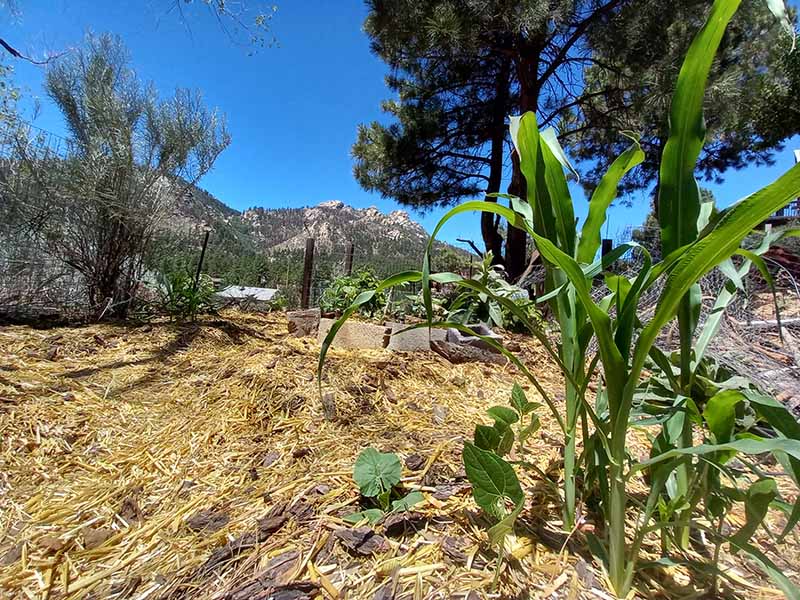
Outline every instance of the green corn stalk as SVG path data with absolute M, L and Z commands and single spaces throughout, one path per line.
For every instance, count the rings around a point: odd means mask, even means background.
M 741 0 L 715 0 L 709 18 L 689 49 L 678 79 L 671 114 L 671 135 L 662 160 L 660 202 L 666 247 L 672 249 L 659 264 L 652 265 L 645 251 L 645 265 L 633 280 L 612 279 L 612 296 L 596 304 L 591 294 L 594 277 L 632 245 L 625 246 L 601 261 L 592 262 L 600 244 L 599 233 L 621 177 L 643 158 L 636 142 L 615 161 L 591 199 L 588 217 L 578 237 L 564 170 L 564 153 L 551 133 L 539 132 L 533 112 L 511 120 L 511 134 L 528 187 L 525 201 L 511 198 L 511 208 L 492 202 L 468 202 L 449 211 L 436 226 L 424 256 L 421 272 L 406 272 L 381 282 L 376 291 L 406 282 L 421 281 L 428 320 L 424 326 L 456 327 L 468 331 L 464 325 L 433 322 L 431 282 L 447 283 L 479 291 L 520 317 L 512 301 L 497 296 L 477 282 L 454 274 L 430 272 L 432 244 L 444 224 L 457 214 L 478 210 L 498 215 L 530 235 L 547 266 L 548 298 L 561 325 L 562 345 L 554 349 L 545 335 L 532 325 L 531 330 L 562 370 L 566 381 L 567 410 L 566 419 L 533 374 L 517 357 L 489 338 L 483 340 L 497 348 L 532 382 L 564 433 L 570 482 L 565 486 L 565 524 L 574 518 L 576 460 L 574 442 L 579 422 L 593 425 L 592 448 L 600 468 L 595 470 L 607 533 L 605 539 L 590 542 L 603 558 L 615 593 L 624 598 L 631 589 L 639 549 L 667 478 L 695 455 L 718 453 L 725 450 L 749 453 L 778 452 L 790 461 L 800 461 L 800 441 L 786 437 L 773 440 L 742 439 L 721 444 L 692 447 L 690 440 L 681 434 L 682 446 L 661 450 L 656 446 L 651 459 L 629 468 L 626 442 L 635 392 L 649 356 L 658 356 L 654 344 L 661 330 L 677 317 L 685 337 L 692 333 L 696 283 L 713 268 L 725 264 L 738 251 L 742 240 L 767 217 L 800 195 L 800 164 L 770 185 L 722 212 L 715 221 L 698 234 L 699 198 L 692 172 L 704 140 L 702 102 L 708 71 L 726 27 Z M 652 491 L 641 511 L 631 546 L 626 545 L 627 480 L 644 468 L 651 472 Z M 602 411 L 585 400 L 585 391 L 596 360 L 586 366 L 586 350 L 595 338 L 604 378 Z M 660 281 L 664 284 L 653 318 L 643 326 L 636 317 L 642 293 Z M 340 326 L 376 292 L 362 293 L 334 326 L 321 346 L 319 380 L 326 353 Z M 691 353 L 684 352 L 679 386 L 687 385 L 691 378 Z M 613 319 L 609 307 L 617 306 Z

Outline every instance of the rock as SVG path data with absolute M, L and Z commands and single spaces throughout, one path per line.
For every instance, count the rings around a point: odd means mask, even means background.
M 431 341 L 431 348 L 438 354 L 454 364 L 461 364 L 469 362 L 482 362 L 498 364 L 506 364 L 507 359 L 501 355 L 488 350 L 467 345 L 457 344 L 445 341 Z
M 441 329 L 431 328 L 433 329 L 424 328 L 414 329 L 402 332 L 410 326 L 404 323 L 387 322 L 386 325 L 390 330 L 390 336 L 387 349 L 391 351 L 398 352 L 429 351 L 431 340 L 435 340 L 444 341 L 446 337 L 446 331 Z
M 384 337 L 389 331 L 385 326 L 353 321 L 348 321 L 339 329 L 332 343 L 332 347 L 358 349 L 383 349 L 385 345 Z M 335 321 L 323 318 L 320 322 L 318 336 L 318 341 L 322 344 Z
M 83 530 L 84 548 L 88 549 L 92 549 L 100 546 L 107 540 L 113 536 L 115 532 L 109 528 L 100 527 L 96 528 L 92 527 L 85 527 Z
M 448 411 L 446 407 L 439 405 L 433 405 L 432 409 L 433 415 L 433 422 L 438 425 L 442 425 L 446 422 Z
M 223 528 L 229 522 L 230 518 L 228 514 L 222 511 L 216 511 L 212 509 L 203 509 L 193 514 L 186 522 L 189 529 L 198 532 L 209 533 L 213 533 Z
M 322 397 L 321 401 L 325 420 L 330 421 L 335 421 L 337 417 L 337 409 L 335 401 L 335 397 L 333 392 L 325 392 Z
M 386 540 L 368 527 L 362 527 L 354 529 L 338 529 L 334 531 L 335 537 L 348 549 L 358 554 L 366 556 L 386 551 L 388 547 Z
M 288 323 L 287 325 L 289 333 L 297 337 L 313 336 L 317 335 L 320 325 L 321 313 L 319 308 L 286 312 Z
M 446 341 L 451 343 L 483 349 L 493 352 L 497 352 L 489 344 L 479 337 L 465 334 L 459 330 L 454 328 L 449 328 L 446 333 Z M 493 339 L 496 343 L 502 343 L 503 338 L 486 325 L 482 323 L 466 325 L 474 332 L 479 335 Z
M 405 458 L 405 465 L 409 470 L 414 471 L 419 471 L 425 466 L 426 460 L 423 456 L 417 453 L 415 453 L 410 455 Z

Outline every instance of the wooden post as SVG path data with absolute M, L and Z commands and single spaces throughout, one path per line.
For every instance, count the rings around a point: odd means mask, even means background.
M 306 245 L 304 257 L 303 277 L 302 281 L 301 302 L 301 308 L 305 309 L 309 308 L 313 268 L 314 250 L 314 239 L 309 237 L 306 241 Z
M 349 242 L 346 248 L 345 267 L 345 275 L 351 275 L 353 266 L 354 250 L 354 244 L 351 242 Z
M 601 256 L 605 256 L 613 250 L 613 240 L 604 238 L 602 241 Z
M 198 263 L 193 286 L 193 291 L 197 291 L 198 286 L 205 255 L 210 233 L 210 229 L 206 229 L 203 243 L 201 252 Z

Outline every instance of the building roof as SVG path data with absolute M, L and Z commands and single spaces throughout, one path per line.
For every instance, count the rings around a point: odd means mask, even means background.
M 241 286 L 229 286 L 216 294 L 219 297 L 231 299 L 253 299 L 259 301 L 271 301 L 278 292 L 277 289 L 253 287 Z

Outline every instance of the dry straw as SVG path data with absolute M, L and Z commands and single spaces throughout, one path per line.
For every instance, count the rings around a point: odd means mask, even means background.
M 395 598 L 485 598 L 518 597 L 607 598 L 607 587 L 598 569 L 577 553 L 579 530 L 569 539 L 560 532 L 552 487 L 538 479 L 524 479 L 532 500 L 521 521 L 520 535 L 511 539 L 497 590 L 490 590 L 496 561 L 460 466 L 461 442 L 492 404 L 505 403 L 518 374 L 509 366 L 474 364 L 454 366 L 434 354 L 392 354 L 382 351 L 332 350 L 324 384 L 335 393 L 336 417 L 326 420 L 313 377 L 319 345 L 314 340 L 290 338 L 283 317 L 228 314 L 190 325 L 161 323 L 140 327 L 110 325 L 42 330 L 10 325 L 0 331 L 0 598 L 233 598 L 272 597 Z M 341 518 L 355 510 L 360 500 L 350 474 L 355 457 L 366 445 L 411 458 L 403 482 L 408 489 L 421 489 L 427 498 L 414 515 L 389 529 L 378 525 L 377 551 L 367 554 L 348 548 L 339 533 L 350 528 Z M 534 443 L 538 467 L 557 482 L 560 471 L 557 425 L 542 413 L 543 432 Z M 726 558 L 726 570 L 748 597 L 773 597 L 760 574 L 738 558 Z M 563 386 L 556 370 L 532 343 L 520 337 L 523 354 L 555 396 Z M 647 584 L 655 591 L 689 582 L 683 570 L 652 573 Z M 796 545 L 771 558 L 791 572 L 799 563 Z

